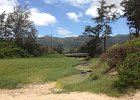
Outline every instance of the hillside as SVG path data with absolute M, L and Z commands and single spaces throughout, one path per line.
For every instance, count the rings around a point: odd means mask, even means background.
M 41 37 L 37 39 L 38 43 L 44 44 L 45 45 L 49 45 L 49 47 L 52 43 L 53 46 L 62 45 L 63 45 L 63 47 L 65 51 L 66 52 L 70 50 L 70 49 L 74 49 L 75 50 L 81 46 L 82 45 L 83 45 L 90 40 L 90 37 L 89 37 L 85 35 L 80 35 L 77 37 L 69 37 L 63 38 L 53 37 L 52 36 L 52 41 L 50 36 L 47 36 Z M 129 38 L 129 36 L 127 35 L 117 35 L 112 37 L 110 37 L 112 36 L 108 37 L 107 41 L 108 47 L 113 45 L 116 44 L 122 43 L 128 40 Z

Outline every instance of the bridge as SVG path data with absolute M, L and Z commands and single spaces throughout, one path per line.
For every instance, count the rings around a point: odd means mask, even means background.
M 70 57 L 88 57 L 88 53 L 67 53 L 69 54 L 65 54 L 65 56 Z

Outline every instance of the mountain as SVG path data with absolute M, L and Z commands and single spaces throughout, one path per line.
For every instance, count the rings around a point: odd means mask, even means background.
M 83 45 L 88 41 L 89 41 L 90 38 L 89 37 L 84 35 L 81 35 L 77 37 L 68 37 L 64 38 L 52 37 L 52 40 L 50 36 L 47 36 L 41 37 L 37 39 L 38 43 L 39 43 L 50 46 L 53 45 L 53 46 L 62 45 L 64 49 L 65 52 L 66 50 L 66 52 L 70 50 L 71 49 L 76 49 L 80 47 L 82 45 Z
M 107 39 L 107 46 L 109 47 L 115 44 L 120 44 L 128 40 L 129 40 L 130 36 L 129 38 L 129 35 L 118 35 L 111 37 L 110 35 Z
M 64 49 L 65 52 L 67 52 L 72 49 L 75 50 L 79 48 L 79 47 L 83 45 L 90 40 L 90 39 L 91 38 L 86 35 L 80 35 L 77 37 L 65 37 L 67 38 L 52 37 L 52 38 L 49 36 L 40 37 L 37 39 L 38 43 L 42 43 L 41 44 L 50 46 L 53 45 L 51 46 L 56 47 L 58 45 L 62 45 Z M 127 35 L 115 35 L 117 36 L 112 36 L 114 37 L 110 36 L 108 37 L 107 40 L 108 47 L 109 47 L 115 44 L 119 44 L 124 42 L 128 40 L 129 38 L 129 36 Z

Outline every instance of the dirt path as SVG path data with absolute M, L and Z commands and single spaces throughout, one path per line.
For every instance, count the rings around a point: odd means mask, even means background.
M 134 96 L 130 97 L 123 97 L 119 98 L 109 97 L 105 95 L 95 94 L 90 93 L 86 92 L 79 93 L 77 92 L 72 92 L 67 94 L 67 93 L 56 94 L 55 95 L 54 90 L 56 90 L 55 85 L 57 83 L 53 82 L 52 83 L 36 85 L 29 85 L 20 89 L 12 90 L 0 90 L 0 100 L 140 100 L 140 92 L 137 92 Z

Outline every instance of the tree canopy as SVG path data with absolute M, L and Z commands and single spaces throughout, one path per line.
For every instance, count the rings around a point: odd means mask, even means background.
M 1 39 L 7 42 L 11 42 L 15 43 L 17 47 L 19 47 L 24 50 L 28 51 L 29 54 L 33 55 L 34 53 L 35 52 L 39 50 L 39 44 L 37 44 L 36 40 L 38 33 L 33 23 L 30 19 L 31 14 L 30 11 L 27 6 L 16 6 L 15 8 L 14 6 L 13 12 L 9 13 L 4 12 L 1 14 L 0 15 L 0 39 Z
M 108 37 L 111 33 L 112 35 L 112 29 L 110 25 L 112 23 L 118 19 L 119 17 L 119 13 L 116 13 L 118 12 L 114 9 L 116 8 L 115 4 L 112 4 L 108 5 L 105 0 L 100 0 L 99 3 L 100 3 L 100 7 L 98 8 L 97 9 L 97 14 L 99 14 L 95 17 L 91 19 L 95 22 L 95 26 L 86 26 L 84 34 L 89 35 L 87 36 L 93 37 L 92 40 L 90 40 L 87 44 L 88 48 L 90 47 L 88 46 L 92 46 L 89 48 L 92 48 L 90 51 L 94 52 L 99 50 L 96 49 L 99 48 L 99 47 L 101 43 L 101 39 L 103 39 L 104 47 L 103 49 L 105 53 L 107 42 L 106 44 L 107 35 Z M 88 45 L 91 44 L 92 44 L 92 45 Z M 94 47 L 93 45 L 94 44 Z
M 129 26 L 130 32 L 130 36 L 132 36 L 132 35 L 136 37 L 140 36 L 140 0 L 123 0 L 123 2 L 121 4 L 124 9 L 123 8 L 124 15 L 122 16 L 127 18 L 127 25 Z

